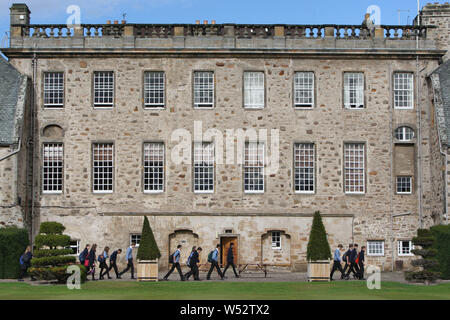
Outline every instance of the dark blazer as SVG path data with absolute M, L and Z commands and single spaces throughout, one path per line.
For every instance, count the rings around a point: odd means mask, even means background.
M 365 256 L 364 251 L 361 250 L 359 254 L 359 264 L 362 264 L 364 262 Z
M 356 249 L 354 248 L 351 252 L 349 259 L 350 263 L 355 263 L 357 257 L 357 253 L 358 254 Z
M 79 260 L 81 261 L 79 262 L 84 262 L 85 259 L 89 258 L 88 257 L 89 252 L 87 248 L 85 248 L 80 255 L 82 257 L 83 257 L 84 260 Z
M 96 259 L 96 252 L 91 249 L 89 252 L 88 258 L 89 262 L 90 267 L 91 266 L 95 263 Z
M 230 263 L 234 263 L 234 255 L 233 250 L 230 246 L 227 253 L 227 262 Z
M 199 255 L 197 251 L 194 251 L 191 258 L 190 259 L 190 265 L 191 267 L 195 265 L 195 264 L 199 262 Z
M 115 263 L 117 259 L 117 254 L 118 254 L 117 250 L 113 252 L 110 257 L 110 262 L 114 262 Z

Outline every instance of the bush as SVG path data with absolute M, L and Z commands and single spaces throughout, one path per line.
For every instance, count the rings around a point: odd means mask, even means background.
M 35 244 L 37 248 L 36 255 L 31 261 L 32 267 L 28 270 L 32 275 L 41 280 L 56 280 L 60 283 L 66 283 L 71 274 L 66 273 L 68 266 L 76 263 L 76 257 L 69 255 L 73 251 L 69 249 L 70 243 L 70 237 L 61 233 L 66 229 L 63 225 L 56 222 L 43 222 L 40 227 L 40 234 L 35 237 Z M 84 282 L 86 278 L 86 271 L 84 266 L 79 266 L 81 274 L 81 281 Z
M 437 226 L 431 227 L 431 233 L 435 236 L 436 240 L 434 244 L 434 248 L 437 252 L 436 257 L 439 263 L 439 270 L 441 273 L 441 278 L 449 280 L 450 278 L 450 225 L 441 225 Z
M 28 233 L 26 229 L 21 229 L 14 227 L 10 227 L 6 228 L 0 228 L 0 279 L 6 279 L 17 278 L 19 274 L 20 270 L 20 266 L 19 261 L 21 256 L 24 252 L 29 243 Z
M 158 247 L 156 242 L 151 228 L 147 217 L 145 215 L 144 219 L 142 231 L 137 256 L 137 260 L 152 260 L 160 258 L 161 254 Z
M 326 231 L 321 218 L 320 212 L 316 211 L 314 215 L 312 226 L 307 247 L 307 260 L 310 261 L 326 260 L 331 258 L 331 250 L 326 235 Z
M 405 272 L 405 279 L 409 281 L 420 282 L 426 282 L 433 281 L 439 278 L 440 275 L 439 270 L 439 265 L 436 256 L 437 251 L 432 247 L 436 241 L 430 229 L 417 229 L 417 236 L 412 239 L 414 246 L 419 246 L 422 248 L 420 249 L 411 250 L 414 254 L 421 257 L 421 259 L 416 259 L 411 262 L 412 265 L 420 268 L 420 271 L 415 271 Z

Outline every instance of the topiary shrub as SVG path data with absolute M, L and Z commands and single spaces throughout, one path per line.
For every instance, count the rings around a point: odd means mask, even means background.
M 417 229 L 417 237 L 412 238 L 412 243 L 416 246 L 420 246 L 422 249 L 414 249 L 411 251 L 414 255 L 422 257 L 421 259 L 412 260 L 411 265 L 418 267 L 421 270 L 405 272 L 405 279 L 409 281 L 418 282 L 422 282 L 426 283 L 434 281 L 439 278 L 440 274 L 439 269 L 439 264 L 436 258 L 437 250 L 432 246 L 436 240 L 432 233 L 430 229 Z
M 331 250 L 326 235 L 326 231 L 321 218 L 320 212 L 316 211 L 314 215 L 313 221 L 311 229 L 308 243 L 307 248 L 307 261 L 313 261 L 326 260 L 331 258 Z
M 156 242 L 151 228 L 147 217 L 145 215 L 144 219 L 142 231 L 137 256 L 137 260 L 149 260 L 160 259 L 161 255 Z
M 439 264 L 439 270 L 441 274 L 441 278 L 448 280 L 450 279 L 450 225 L 440 225 L 429 228 L 436 240 L 433 245 L 434 250 L 436 251 L 436 258 Z
M 0 228 L 0 279 L 10 279 L 17 278 L 20 271 L 20 267 L 19 260 L 21 256 L 24 252 L 29 243 L 28 231 L 26 229 L 22 229 L 15 227 L 8 227 L 6 228 Z
M 70 244 L 70 237 L 62 234 L 66 228 L 62 224 L 55 222 L 43 222 L 40 226 L 39 234 L 35 238 L 35 245 L 38 249 L 34 251 L 34 256 L 31 262 L 32 267 L 28 270 L 35 278 L 42 280 L 57 280 L 58 283 L 66 283 L 68 278 L 72 274 L 68 274 L 66 271 L 69 266 L 76 263 L 76 257 L 70 255 L 73 251 L 69 248 Z M 81 281 L 84 282 L 86 278 L 86 270 L 84 266 L 79 266 L 81 274 Z

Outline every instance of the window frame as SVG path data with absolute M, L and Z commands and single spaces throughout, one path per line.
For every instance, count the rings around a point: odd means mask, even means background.
M 143 193 L 148 194 L 155 194 L 164 193 L 166 189 L 166 146 L 164 142 L 158 141 L 147 141 L 143 143 L 142 152 L 142 183 Z M 145 161 L 146 153 L 145 155 L 146 149 L 146 145 L 150 145 L 151 144 L 158 144 L 162 145 L 162 158 L 163 156 L 162 163 L 163 161 L 162 170 L 162 175 L 163 173 L 162 180 L 163 178 L 162 186 L 162 190 L 146 190 L 145 177 L 145 169 L 146 171 Z
M 413 71 L 394 71 L 392 74 L 392 99 L 393 109 L 400 110 L 414 110 L 415 98 L 415 84 L 416 86 L 414 79 L 415 75 Z M 411 106 L 409 107 L 397 107 L 396 104 L 396 99 L 395 76 L 398 74 L 407 74 L 411 75 L 411 83 L 412 81 L 411 90 Z M 402 89 L 397 89 L 400 90 Z
M 115 159 L 115 144 L 116 143 L 107 141 L 108 142 L 92 142 L 91 147 L 91 170 L 92 178 L 91 176 L 92 189 L 92 193 L 97 194 L 111 194 L 115 192 L 115 169 L 116 171 L 115 164 L 116 164 Z M 94 175 L 94 146 L 99 144 L 111 144 L 112 146 L 112 186 L 111 184 L 112 190 L 95 190 Z
M 415 141 L 416 134 L 414 128 L 408 125 L 400 125 L 394 129 L 394 137 L 397 142 L 404 143 L 411 143 Z M 412 137 L 411 139 L 407 139 L 405 138 L 406 136 L 407 129 L 410 129 L 412 133 Z M 404 137 L 401 139 L 400 140 L 397 136 L 397 130 L 400 130 L 398 129 L 402 129 L 401 132 L 402 130 L 401 135 Z
M 193 150 L 192 154 L 193 158 L 192 165 L 192 184 L 193 192 L 197 194 L 210 194 L 215 192 L 215 169 L 216 171 L 215 162 L 215 144 L 214 142 L 204 141 L 194 141 L 193 144 Z M 203 144 L 208 144 L 208 145 L 212 146 L 212 153 L 213 151 L 212 158 L 212 165 L 207 166 L 201 168 L 212 168 L 212 178 L 213 182 L 212 186 L 213 190 L 196 190 L 196 177 L 195 173 L 196 163 L 196 146 L 198 146 L 198 144 L 202 144 L 202 147 L 201 149 L 202 155 L 201 154 L 202 160 L 205 154 L 205 150 L 203 148 Z
M 395 191 L 396 189 L 396 194 L 403 195 L 411 195 L 413 192 L 413 177 L 411 176 L 403 175 L 399 175 L 401 176 L 396 176 L 396 186 Z M 398 188 L 399 184 L 399 179 L 403 179 L 404 178 L 409 178 L 410 191 L 408 192 L 400 192 Z
M 383 240 L 367 240 L 367 245 L 366 243 L 367 249 L 367 255 L 370 256 L 385 256 L 385 241 Z M 381 243 L 381 253 L 373 253 L 369 250 L 372 248 L 370 244 L 372 243 Z
M 192 73 L 192 101 L 194 109 L 205 110 L 215 109 L 216 89 L 215 90 L 216 83 L 216 78 L 215 71 L 211 70 L 194 70 Z M 195 78 L 196 73 L 212 73 L 212 81 L 213 85 L 212 90 L 212 103 L 210 104 L 202 103 L 204 104 L 199 104 L 195 102 L 196 83 L 195 82 L 196 76 Z
M 142 234 L 140 233 L 130 233 L 129 240 L 129 245 L 130 247 L 133 243 L 135 244 L 135 248 L 139 248 L 140 243 L 142 236 Z M 139 237 L 139 240 L 134 242 L 133 241 L 133 237 Z
M 146 110 L 161 110 L 166 108 L 166 72 L 162 70 L 144 70 L 143 73 L 142 81 L 143 87 L 142 86 L 143 97 L 142 95 L 143 103 L 143 108 Z M 145 100 L 146 100 L 146 75 L 151 73 L 162 73 L 163 77 L 163 83 L 162 81 L 163 88 L 162 93 L 163 91 L 163 103 L 161 104 L 147 104 Z
M 243 189 L 245 194 L 261 194 L 265 193 L 265 185 L 266 181 L 265 176 L 265 164 L 266 166 L 265 160 L 266 144 L 263 142 L 255 142 L 247 141 L 244 143 L 243 164 Z M 246 190 L 246 181 L 245 177 L 246 169 L 249 168 L 257 168 L 261 169 L 261 173 L 263 181 L 262 186 L 262 190 Z M 259 144 L 263 144 L 262 157 L 262 167 L 256 166 L 250 166 L 246 165 L 245 154 L 246 156 L 246 146 L 250 144 L 253 143 L 257 145 L 257 162 L 259 162 Z
M 281 250 L 282 248 L 282 232 L 280 231 L 271 231 L 271 249 L 274 250 Z M 279 241 L 275 240 L 274 242 L 274 237 L 279 239 L 277 240 Z M 277 244 L 277 243 L 279 244 L 274 246 L 274 244 Z
M 242 98 L 243 108 L 247 110 L 261 110 L 266 108 L 266 78 L 265 71 L 263 70 L 244 70 L 242 76 Z M 262 106 L 254 107 L 248 107 L 246 104 L 246 88 L 245 75 L 249 73 L 258 73 L 263 75 L 263 89 L 262 87 L 263 95 L 263 104 Z
M 397 252 L 398 256 L 414 256 L 414 254 L 410 251 L 414 250 L 414 246 L 411 240 L 397 240 Z M 411 253 L 404 254 L 406 253 L 402 253 L 403 249 L 403 242 L 409 242 L 409 252 Z
M 41 171 L 41 190 L 42 194 L 48 195 L 52 195 L 63 194 L 64 186 L 64 155 L 65 157 L 64 148 L 64 143 L 60 142 L 47 142 L 47 141 L 42 143 L 42 150 Z M 53 191 L 44 190 L 44 173 L 45 165 L 44 167 L 45 157 L 45 149 L 46 145 L 59 145 L 62 147 L 61 164 L 61 190 Z
M 76 245 L 76 253 L 70 255 L 74 255 L 78 256 L 80 253 L 80 240 L 78 239 L 71 239 L 70 242 L 74 242 L 78 243 Z M 75 247 L 71 244 L 69 244 L 69 248 L 72 249 Z
M 316 98 L 316 76 L 314 71 L 294 71 L 293 78 L 293 85 L 292 83 L 293 89 L 293 103 L 294 109 L 303 110 L 311 110 L 315 108 Z M 312 89 L 312 94 L 311 96 L 312 100 L 312 104 L 309 108 L 307 105 L 297 104 L 296 101 L 296 75 L 301 73 L 305 73 L 312 74 L 312 82 L 313 80 L 311 91 Z
M 98 110 L 107 109 L 114 109 L 115 104 L 116 92 L 116 75 L 115 71 L 110 70 L 108 71 L 104 71 L 98 70 L 92 72 L 92 104 L 94 109 L 100 109 Z M 95 102 L 95 94 L 96 90 L 95 86 L 96 82 L 95 81 L 97 72 L 98 73 L 112 73 L 112 82 L 113 80 L 112 91 L 113 95 L 112 96 L 112 103 L 110 104 L 102 103 L 100 104 Z
M 293 147 L 293 183 L 294 193 L 299 194 L 315 194 L 316 192 L 316 144 L 311 142 L 294 142 Z M 311 191 L 296 190 L 297 185 L 296 184 L 296 149 L 297 145 L 312 145 L 312 149 L 313 165 L 312 169 L 313 181 L 313 190 Z
M 348 195 L 363 195 L 365 194 L 367 190 L 367 185 L 366 187 L 367 181 L 366 182 L 367 167 L 366 169 L 367 161 L 367 150 L 366 143 L 362 142 L 344 142 L 343 147 L 343 181 L 344 193 Z M 347 166 L 346 168 L 346 163 L 345 159 L 346 155 L 345 150 L 346 152 L 346 145 L 351 145 L 349 144 L 358 145 L 362 145 L 363 147 L 363 179 L 362 178 L 363 184 L 363 191 L 347 191 L 346 174 Z M 352 169 L 357 169 L 355 168 L 349 168 Z
M 366 86 L 365 73 L 362 71 L 344 71 L 342 77 L 342 82 L 343 86 L 342 91 L 342 101 L 344 109 L 353 110 L 362 110 L 366 109 Z M 347 74 L 361 74 L 362 76 L 362 106 L 354 107 L 352 107 L 350 101 L 348 105 L 346 103 L 346 97 L 345 99 L 346 93 L 346 83 L 345 79 Z M 349 94 L 349 100 L 350 98 L 350 92 Z
M 65 104 L 66 97 L 65 93 L 66 85 L 66 76 L 64 71 L 52 71 L 48 70 L 50 71 L 43 71 L 42 74 L 42 105 L 44 109 L 53 110 L 59 110 L 64 109 L 66 102 Z M 46 81 L 46 75 L 48 74 L 62 74 L 63 81 L 62 84 L 63 85 L 62 92 L 63 97 L 62 98 L 62 104 L 46 104 L 45 101 L 45 97 L 46 89 L 45 91 Z

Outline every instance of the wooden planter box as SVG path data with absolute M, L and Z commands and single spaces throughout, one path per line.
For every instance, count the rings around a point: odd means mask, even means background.
M 330 280 L 331 264 L 330 260 L 321 260 L 319 261 L 312 261 L 308 262 L 308 281 L 313 282 L 319 281 L 324 282 L 329 282 Z
M 142 282 L 157 282 L 158 280 L 158 259 L 154 260 L 138 260 L 137 271 L 137 281 Z

